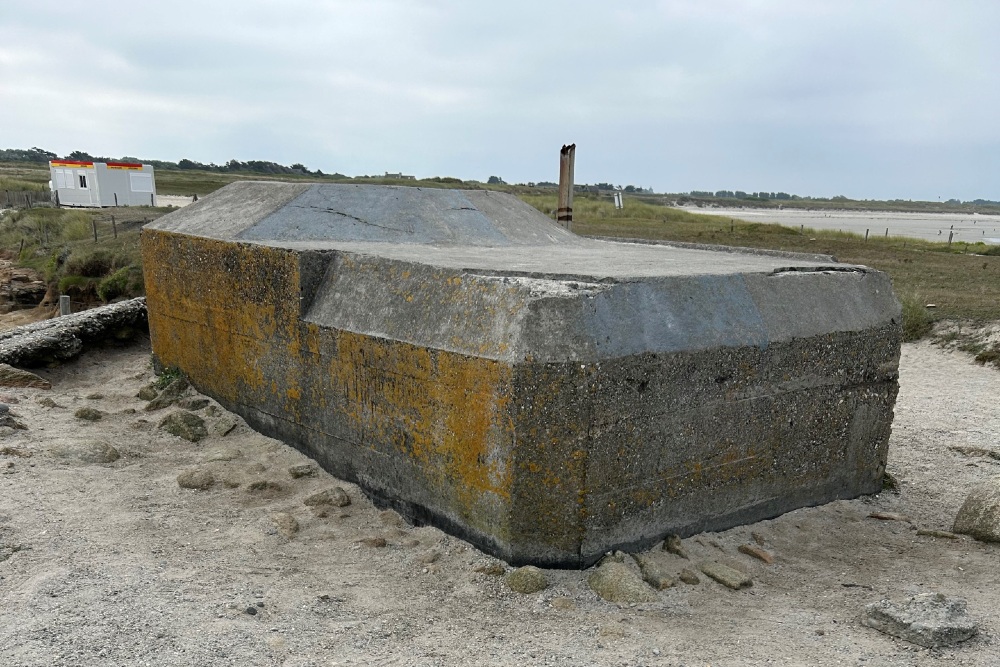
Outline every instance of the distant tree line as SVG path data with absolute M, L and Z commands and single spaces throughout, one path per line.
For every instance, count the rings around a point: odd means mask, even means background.
M 84 151 L 73 151 L 64 156 L 36 147 L 29 149 L 0 149 L 0 162 L 14 162 L 47 163 L 52 160 L 61 159 L 103 162 L 133 162 L 149 164 L 158 169 L 177 170 L 196 170 L 216 172 L 246 172 L 273 175 L 325 175 L 319 170 L 311 171 L 300 162 L 287 166 L 269 161 L 252 160 L 248 161 L 230 160 L 223 165 L 205 164 L 185 158 L 177 162 L 142 159 L 131 156 L 124 156 L 116 158 L 92 155 Z M 340 176 L 346 178 L 346 176 L 334 173 L 334 177 Z

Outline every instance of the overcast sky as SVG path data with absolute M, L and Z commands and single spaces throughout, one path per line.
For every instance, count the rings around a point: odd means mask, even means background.
M 0 5 L 0 148 L 41 147 L 62 154 L 77 150 L 101 155 L 209 162 L 260 159 L 353 175 L 391 172 L 485 180 L 495 174 L 510 182 L 558 180 L 558 150 L 563 143 L 577 143 L 576 181 L 638 185 L 668 192 L 732 189 L 860 198 L 1000 198 L 1000 3 L 994 0 L 863 0 L 634 0 L 629 2 L 428 0 L 215 0 L 156 2 L 1 0 Z

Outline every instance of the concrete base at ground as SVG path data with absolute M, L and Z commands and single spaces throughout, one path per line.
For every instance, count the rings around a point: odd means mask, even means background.
M 356 482 L 381 504 L 393 507 L 414 521 L 435 524 L 514 564 L 585 567 L 609 550 L 648 546 L 669 533 L 688 535 L 770 517 L 800 507 L 880 491 L 896 392 L 901 312 L 886 275 L 826 257 L 596 241 L 575 236 L 513 197 L 499 193 L 380 186 L 237 183 L 145 227 L 142 242 L 152 343 L 160 364 L 180 368 L 197 388 L 246 418 L 255 428 L 297 446 L 335 475 Z

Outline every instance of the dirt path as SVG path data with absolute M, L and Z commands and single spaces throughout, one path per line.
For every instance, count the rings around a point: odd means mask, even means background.
M 233 431 L 192 444 L 156 428 L 165 411 L 147 413 L 135 393 L 152 379 L 148 348 L 95 352 L 65 367 L 41 373 L 52 380 L 52 390 L 9 390 L 1 397 L 28 427 L 0 438 L 0 446 L 19 450 L 0 456 L 0 637 L 0 665 L 26 665 L 714 665 L 995 665 L 1000 651 L 993 643 L 1000 630 L 1000 545 L 917 536 L 916 526 L 948 530 L 969 485 L 998 472 L 1000 461 L 957 453 L 948 446 L 997 447 L 1000 430 L 1000 372 L 974 365 L 968 356 L 922 345 L 906 345 L 903 351 L 900 393 L 890 452 L 890 470 L 901 482 L 901 492 L 792 512 L 779 518 L 683 541 L 693 560 L 723 557 L 753 574 L 755 586 L 735 593 L 709 581 L 666 589 L 655 603 L 623 608 L 602 601 L 587 587 L 585 572 L 547 570 L 549 589 L 526 597 L 509 591 L 502 579 L 475 570 L 496 561 L 433 528 L 412 528 L 371 506 L 357 488 L 324 474 L 293 478 L 287 469 L 309 461 L 287 446 L 256 434 L 240 422 Z M 957 649 L 930 651 L 895 640 L 859 624 L 865 603 L 927 591 L 963 596 L 982 633 Z M 336 484 L 346 489 L 353 503 L 318 516 L 303 500 Z M 113 445 L 122 457 L 110 464 L 82 463 L 71 456 L 95 439 Z M 190 469 L 209 470 L 218 481 L 207 491 L 180 489 L 175 478 Z M 736 551 L 755 531 L 777 560 L 770 567 Z M 228 412 L 199 409 L 211 429 L 224 430 Z M 83 405 L 104 411 L 103 420 L 89 423 L 72 416 Z M 915 523 L 867 519 L 873 510 L 905 514 Z M 291 535 L 289 514 L 300 527 Z M 691 565 L 677 557 L 677 569 Z

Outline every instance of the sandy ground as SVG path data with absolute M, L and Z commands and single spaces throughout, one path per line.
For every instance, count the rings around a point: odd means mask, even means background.
M 549 570 L 549 588 L 529 596 L 512 593 L 501 578 L 475 571 L 496 561 L 433 528 L 413 528 L 373 507 L 358 490 L 323 473 L 294 479 L 287 469 L 309 461 L 293 449 L 253 432 L 240 421 L 233 431 L 192 444 L 156 428 L 168 410 L 150 413 L 135 395 L 152 377 L 147 346 L 92 352 L 64 367 L 42 371 L 54 388 L 0 390 L 0 397 L 27 427 L 0 438 L 0 534 L 0 665 L 284 665 L 927 665 L 997 665 L 1000 651 L 994 640 L 1000 632 L 1000 545 L 918 536 L 917 527 L 948 529 L 971 484 L 999 472 L 1000 461 L 953 452 L 949 446 L 995 447 L 1000 433 L 1000 372 L 973 364 L 968 356 L 921 344 L 904 346 L 889 469 L 900 481 L 902 491 L 796 511 L 770 521 L 684 540 L 693 561 L 722 558 L 752 574 L 754 586 L 736 593 L 708 580 L 666 589 L 655 603 L 621 607 L 602 601 L 587 587 L 586 572 Z M 866 603 L 930 591 L 962 596 L 982 628 L 979 636 L 954 649 L 929 650 L 905 643 L 860 625 Z M 96 440 L 112 444 L 122 457 L 111 464 L 86 464 L 52 453 Z M 354 502 L 320 517 L 302 501 L 312 493 L 334 486 L 344 487 Z M 209 469 L 219 481 L 207 491 L 180 489 L 175 478 L 190 469 Z M 736 551 L 756 533 L 777 560 L 770 566 Z M 233 417 L 212 407 L 198 411 L 212 429 Z M 86 405 L 106 413 L 98 423 L 76 419 L 73 412 Z M 867 518 L 872 511 L 903 513 L 914 523 Z M 296 518 L 299 530 L 291 534 L 287 514 Z M 678 571 L 692 563 L 673 556 Z
M 953 240 L 973 243 L 1000 244 L 1000 216 L 994 215 L 938 213 L 913 213 L 870 211 L 834 211 L 791 209 L 713 208 L 683 207 L 684 211 L 724 216 L 750 222 L 778 223 L 788 226 L 852 232 L 864 236 L 867 229 L 872 236 L 884 236 L 888 229 L 888 235 L 916 238 L 932 241 L 947 241 L 950 233 L 954 233 Z

